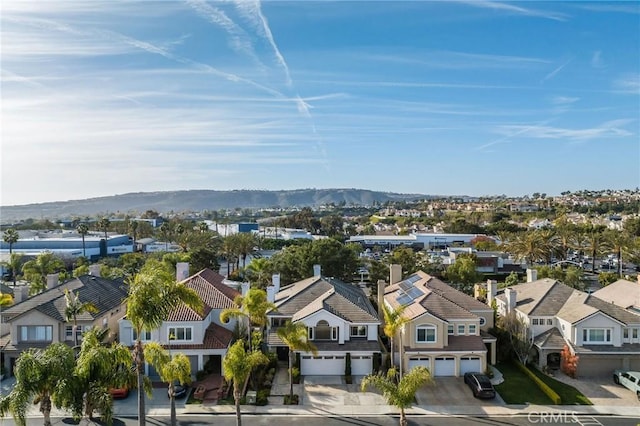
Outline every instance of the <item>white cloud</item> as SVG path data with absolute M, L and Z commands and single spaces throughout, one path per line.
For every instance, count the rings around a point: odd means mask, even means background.
M 624 93 L 636 95 L 640 95 L 640 74 L 625 74 L 614 81 L 613 86 L 615 90 Z
M 572 129 L 556 127 L 552 127 L 544 125 L 504 125 L 497 128 L 496 132 L 511 137 L 518 135 L 523 135 L 527 138 L 544 139 L 563 139 L 576 142 L 585 141 L 601 138 L 610 138 L 630 136 L 634 134 L 622 127 L 634 121 L 630 119 L 619 119 L 605 122 L 596 127 L 579 129 Z
M 569 18 L 566 14 L 522 7 L 503 2 L 483 0 L 453 0 L 474 7 L 496 10 L 518 15 L 537 17 L 559 21 L 565 21 Z
M 604 63 L 602 57 L 602 52 L 599 50 L 593 53 L 591 60 L 591 66 L 595 68 L 602 68 L 604 67 Z

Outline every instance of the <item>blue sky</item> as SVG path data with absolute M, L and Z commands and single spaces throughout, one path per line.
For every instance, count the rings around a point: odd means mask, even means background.
M 75 199 L 132 192 L 189 189 L 247 189 L 358 188 L 408 193 L 452 195 L 522 195 L 540 192 L 554 195 L 566 190 L 640 187 L 640 6 L 639 2 L 343 1 L 186 1 L 93 1 L 1 2 L 2 205 Z

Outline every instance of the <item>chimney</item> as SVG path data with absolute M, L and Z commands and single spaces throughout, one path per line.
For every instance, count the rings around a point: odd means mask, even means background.
M 527 277 L 527 282 L 532 282 L 537 280 L 537 270 L 528 268 L 526 271 Z
M 512 288 L 506 288 L 504 293 L 506 298 L 506 305 L 507 303 L 506 312 L 509 313 L 514 312 L 516 307 L 516 301 L 517 291 Z
M 27 285 L 23 285 L 14 288 L 14 294 L 13 296 L 14 300 L 14 304 L 17 304 L 27 299 L 28 297 L 29 292 L 29 288 Z
M 383 313 L 382 308 L 384 301 L 384 292 L 386 284 L 387 283 L 383 280 L 378 280 L 377 285 L 377 293 L 378 313 L 378 317 L 382 320 L 384 320 L 384 316 Z
M 474 298 L 477 300 L 479 300 L 481 296 L 481 291 L 484 287 L 484 285 L 480 283 L 476 283 L 473 288 L 474 290 Z
M 51 289 L 55 287 L 59 284 L 59 277 L 58 273 L 47 274 L 46 279 L 47 285 L 47 289 Z
M 178 262 L 176 265 L 176 278 L 177 282 L 181 282 L 188 278 L 189 276 L 189 263 L 185 262 Z
M 487 298 L 486 298 L 488 306 L 492 306 L 492 305 L 497 293 L 497 281 L 495 280 L 487 280 Z
M 391 264 L 390 267 L 390 285 L 392 285 L 402 280 L 402 266 L 398 264 Z
M 321 265 L 319 264 L 314 264 L 313 267 L 313 272 L 314 276 L 321 276 Z
M 91 275 L 97 277 L 101 277 L 101 265 L 99 264 L 91 264 L 89 267 L 89 275 Z
M 278 293 L 280 290 L 280 275 L 279 273 L 277 274 L 273 274 L 272 277 L 272 284 L 275 288 L 275 293 Z
M 242 282 L 240 285 L 241 294 L 242 296 L 246 296 L 250 288 L 250 283 L 248 282 Z
M 266 287 L 267 297 L 267 301 L 271 303 L 274 303 L 275 301 L 275 295 L 276 293 L 275 288 L 273 285 Z

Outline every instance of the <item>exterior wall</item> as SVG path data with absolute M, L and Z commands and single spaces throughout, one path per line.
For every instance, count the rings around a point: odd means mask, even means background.
M 64 341 L 64 335 L 60 336 L 60 322 L 59 322 L 52 318 L 35 310 L 33 310 L 24 314 L 12 321 L 10 321 L 11 325 L 11 341 L 13 345 L 20 343 L 19 338 L 20 338 L 19 329 L 20 326 L 52 326 L 52 338 L 51 343 Z
M 192 330 L 192 339 L 188 341 L 182 341 L 180 342 L 195 344 L 199 344 L 203 343 L 205 330 L 204 323 L 201 321 L 193 321 L 189 322 L 185 321 L 178 321 L 172 322 L 164 321 L 159 330 L 159 341 L 162 343 L 169 343 L 169 327 L 190 327 Z
M 421 348 L 443 348 L 448 344 L 447 324 L 435 317 L 428 314 L 426 314 L 412 320 L 405 328 L 404 336 L 402 338 L 403 345 L 412 348 L 420 349 Z M 417 332 L 417 328 L 421 325 L 432 325 L 436 327 L 436 342 L 430 343 L 420 343 L 416 342 Z
M 304 318 L 301 322 L 307 326 L 312 328 L 316 326 L 318 322 L 323 320 L 327 322 L 330 327 L 338 327 L 338 334 L 337 339 L 338 343 L 342 344 L 346 341 L 350 341 L 350 330 L 349 328 L 351 324 L 338 317 L 323 310 L 313 314 L 308 317 Z
M 572 324 L 560 318 L 555 318 L 558 325 L 557 327 L 560 331 L 564 338 L 575 344 L 575 337 L 574 328 Z
M 223 323 L 220 319 L 220 315 L 223 309 L 212 309 L 207 318 L 205 319 L 206 327 L 204 327 L 204 331 L 212 322 L 224 328 L 233 331 L 238 320 L 236 319 L 230 319 L 227 323 Z
M 476 315 L 485 319 L 485 324 L 481 326 L 479 326 L 481 330 L 485 331 L 485 332 L 494 327 L 494 314 L 493 310 L 487 311 L 475 311 L 473 310 L 469 312 L 471 312 Z
M 532 331 L 534 336 L 537 336 L 542 333 L 556 326 L 556 321 L 554 317 L 529 317 L 528 322 L 529 326 Z M 533 325 L 532 321 L 535 318 L 543 321 L 543 324 Z M 551 320 L 551 324 L 548 324 L 548 320 Z
M 602 345 L 612 345 L 618 347 L 622 345 L 622 328 L 621 324 L 604 315 L 598 313 L 577 324 L 576 327 L 576 344 L 580 346 L 584 345 L 583 338 L 583 330 L 590 328 L 600 328 L 611 329 L 612 334 L 610 343 L 605 343 Z M 599 343 L 587 342 L 588 345 L 597 344 Z
M 403 369 L 407 372 L 410 358 L 414 357 L 429 358 L 428 366 L 426 365 L 430 372 L 435 373 L 435 358 L 440 357 L 451 357 L 455 358 L 455 371 L 454 376 L 458 377 L 461 375 L 460 370 L 461 358 L 471 356 L 480 358 L 482 371 L 483 373 L 487 368 L 486 352 L 458 352 L 436 351 L 432 351 L 428 352 L 405 352 L 402 361 Z

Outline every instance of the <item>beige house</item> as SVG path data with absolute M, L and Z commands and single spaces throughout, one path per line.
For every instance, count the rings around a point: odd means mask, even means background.
M 405 372 L 418 365 L 427 367 L 434 376 L 460 376 L 467 372 L 484 372 L 488 363 L 495 363 L 496 339 L 487 332 L 493 325 L 493 310 L 485 304 L 457 290 L 445 283 L 419 270 L 402 281 L 393 278 L 401 275 L 392 264 L 391 284 L 383 289 L 383 303 L 394 309 L 405 305 L 404 315 L 409 321 L 402 331 L 394 340 L 396 347 L 402 347 L 400 354 L 402 368 Z M 394 353 L 394 359 L 399 359 Z
M 127 295 L 127 289 L 121 279 L 114 280 L 92 275 L 85 275 L 59 284 L 56 274 L 48 276 L 48 287 L 46 291 L 31 297 L 27 296 L 28 287 L 16 288 L 14 295 L 14 305 L 2 311 L 2 322 L 8 325 L 8 332 L 0 337 L 0 348 L 4 363 L 11 372 L 18 357 L 22 352 L 31 348 L 43 348 L 53 343 L 64 342 L 70 345 L 74 345 L 73 321 L 65 320 L 65 291 L 77 293 L 81 302 L 90 302 L 97 308 L 97 312 L 84 312 L 76 318 L 78 326 L 77 331 L 78 340 L 80 341 L 82 332 L 91 327 L 108 328 L 113 331 L 112 338 L 118 333 L 118 321 L 126 312 L 124 301 Z

